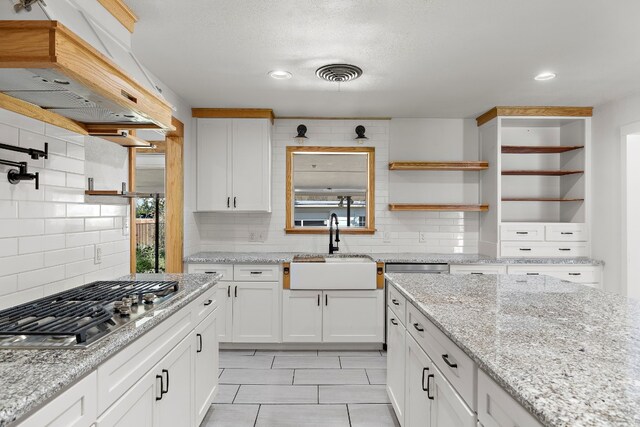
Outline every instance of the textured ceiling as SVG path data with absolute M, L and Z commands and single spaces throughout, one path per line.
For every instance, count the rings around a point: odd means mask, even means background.
M 272 107 L 278 115 L 429 117 L 472 117 L 495 105 L 594 105 L 640 90 L 640 0 L 273 0 L 126 0 L 140 18 L 133 39 L 134 51 L 150 70 L 194 107 Z M 353 63 L 364 70 L 363 78 L 340 86 L 320 80 L 313 74 L 319 66 L 335 62 Z M 266 74 L 272 69 L 284 69 L 294 74 L 291 80 L 275 81 Z M 559 78 L 548 82 L 535 82 L 532 77 L 545 69 L 555 71 Z

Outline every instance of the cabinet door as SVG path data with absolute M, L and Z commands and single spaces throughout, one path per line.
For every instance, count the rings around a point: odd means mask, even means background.
M 154 408 L 156 400 L 156 396 L 160 396 L 160 385 L 159 380 L 156 376 L 156 372 L 152 370 L 130 389 L 99 418 L 97 422 L 97 427 L 152 427 L 155 425 L 154 420 Z
M 217 391 L 218 377 L 218 347 L 216 327 L 217 325 L 217 313 L 213 312 L 194 329 L 195 347 L 195 375 L 194 379 L 195 393 L 196 425 L 200 425 L 210 406 Z
M 244 342 L 250 343 L 279 342 L 281 329 L 280 295 L 278 282 L 235 282 L 232 289 L 233 305 L 233 342 L 239 343 Z
M 387 311 L 388 324 L 387 325 L 387 391 L 399 422 L 402 426 L 405 423 L 403 419 L 405 410 L 404 402 L 405 386 L 405 340 L 406 330 L 402 324 L 390 308 Z
M 195 350 L 194 341 L 190 336 L 182 341 L 163 359 L 159 363 L 153 371 L 156 375 L 160 375 L 163 380 L 158 383 L 165 388 L 160 399 L 156 403 L 156 423 L 157 427 L 194 426 L 194 389 L 193 385 L 194 371 L 194 356 Z
M 324 291 L 323 318 L 323 342 L 357 342 L 376 343 L 383 342 L 384 336 L 384 295 L 382 290 L 375 290 L 371 291 Z
M 476 427 L 476 416 L 474 412 L 469 409 L 462 398 L 454 389 L 435 365 L 431 366 L 434 376 L 430 383 L 430 393 L 434 398 L 432 402 L 431 419 L 431 427 Z
M 245 211 L 270 211 L 271 166 L 270 153 L 271 148 L 270 141 L 270 121 L 266 119 L 234 119 L 233 123 L 232 152 L 232 194 L 233 198 L 232 205 L 236 210 Z
M 322 342 L 322 291 L 317 291 L 285 290 L 283 293 L 283 342 Z
M 231 153 L 230 149 L 231 143 L 232 121 L 228 119 L 197 119 L 197 153 L 196 157 L 197 165 L 197 211 L 226 211 L 231 209 Z
M 428 427 L 430 422 L 432 402 L 429 398 L 426 388 L 429 380 L 429 375 L 433 374 L 433 369 L 431 361 L 426 354 L 409 334 L 406 334 L 405 373 L 405 404 L 404 423 L 403 427 Z
M 232 342 L 233 306 L 233 298 L 232 291 L 234 287 L 233 282 L 218 282 L 217 294 L 218 308 L 216 309 L 217 321 L 216 327 L 218 336 L 218 342 Z

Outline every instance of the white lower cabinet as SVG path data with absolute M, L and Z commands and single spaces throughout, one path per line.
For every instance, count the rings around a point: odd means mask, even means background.
M 210 407 L 217 391 L 219 358 L 218 343 L 216 338 L 217 332 L 217 322 L 218 316 L 214 313 L 210 313 L 195 329 L 195 371 L 197 374 L 194 379 L 195 393 L 196 425 L 200 425 Z
M 279 284 L 274 282 L 234 282 L 232 293 L 233 303 L 233 343 L 275 343 L 280 341 L 280 293 Z
M 400 424 L 404 426 L 405 396 L 405 341 L 406 331 L 402 323 L 389 307 L 387 311 L 387 376 L 386 387 L 390 400 Z
M 95 421 L 97 413 L 96 397 L 95 393 L 97 381 L 97 376 L 94 371 L 48 404 L 21 423 L 19 427 L 85 427 L 90 425 Z
M 97 427 L 152 427 L 158 424 L 155 422 L 156 416 L 155 409 L 156 401 L 156 397 L 160 392 L 158 389 L 156 374 L 154 371 L 150 371 L 130 389 L 114 404 L 104 413 L 98 418 Z
M 345 343 L 381 343 L 384 339 L 384 294 L 383 290 L 361 291 L 319 291 L 285 290 L 283 294 L 283 342 L 322 342 Z
M 466 405 L 464 400 L 454 389 L 442 373 L 433 363 L 431 367 L 432 373 L 431 380 L 428 384 L 429 395 L 433 397 L 431 401 L 431 426 L 464 427 L 474 427 L 476 423 L 476 414 Z
M 511 427 L 515 426 L 524 427 L 540 427 L 541 425 L 534 417 L 521 406 L 505 391 L 486 374 L 480 370 L 478 374 L 478 420 L 485 427 Z
M 405 367 L 405 393 L 404 422 L 403 427 L 412 427 L 429 426 L 431 418 L 431 400 L 427 390 L 427 383 L 430 379 L 432 364 L 430 360 L 426 354 L 409 334 L 406 334 Z M 395 351 L 392 347 L 388 347 L 388 357 L 391 357 L 391 352 Z
M 231 292 L 233 288 L 233 282 L 221 282 L 218 284 L 217 295 L 217 299 L 219 303 L 217 324 L 216 326 L 217 330 L 218 342 L 231 342 L 233 335 L 233 300 Z
M 474 275 L 497 274 L 507 274 L 507 267 L 504 265 L 488 265 L 484 264 L 480 265 L 475 265 L 471 264 L 469 265 L 450 265 L 450 274 L 461 274 Z
M 316 291 L 294 290 L 296 291 L 285 290 L 283 293 L 283 342 L 322 342 L 322 336 L 323 298 L 322 291 Z
M 156 425 L 160 427 L 174 427 L 178 425 L 190 426 L 194 425 L 194 416 L 193 403 L 194 387 L 192 381 L 195 377 L 194 360 L 195 347 L 193 340 L 187 337 L 164 358 L 155 368 L 156 381 L 156 408 L 157 412 Z

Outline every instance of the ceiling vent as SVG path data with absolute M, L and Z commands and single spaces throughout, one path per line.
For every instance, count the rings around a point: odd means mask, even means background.
M 318 68 L 316 71 L 316 75 L 320 78 L 327 81 L 341 83 L 350 81 L 359 78 L 363 73 L 362 69 L 354 65 L 346 64 L 331 64 Z

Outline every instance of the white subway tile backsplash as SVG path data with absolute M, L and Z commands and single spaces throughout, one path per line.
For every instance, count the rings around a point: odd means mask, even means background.
M 31 160 L 19 153 L 8 153 L 12 160 L 28 161 L 30 169 L 40 173 L 40 189 L 36 191 L 32 181 L 16 185 L 0 180 L 0 309 L 88 283 L 96 278 L 109 279 L 127 274 L 129 270 L 129 237 L 122 234 L 123 218 L 129 215 L 128 206 L 85 204 L 84 189 L 86 185 L 85 166 L 85 141 L 87 137 L 0 109 L 0 142 L 40 149 L 48 142 L 50 155 L 48 159 Z M 105 144 L 107 153 L 121 152 L 119 161 L 100 165 L 105 175 L 126 176 L 127 165 L 120 160 L 126 157 L 126 149 L 114 146 L 104 140 L 94 139 L 91 144 Z M 94 245 L 101 242 L 101 232 L 103 240 L 103 264 L 94 264 Z M 7 168 L 1 166 L 0 173 L 5 173 Z

